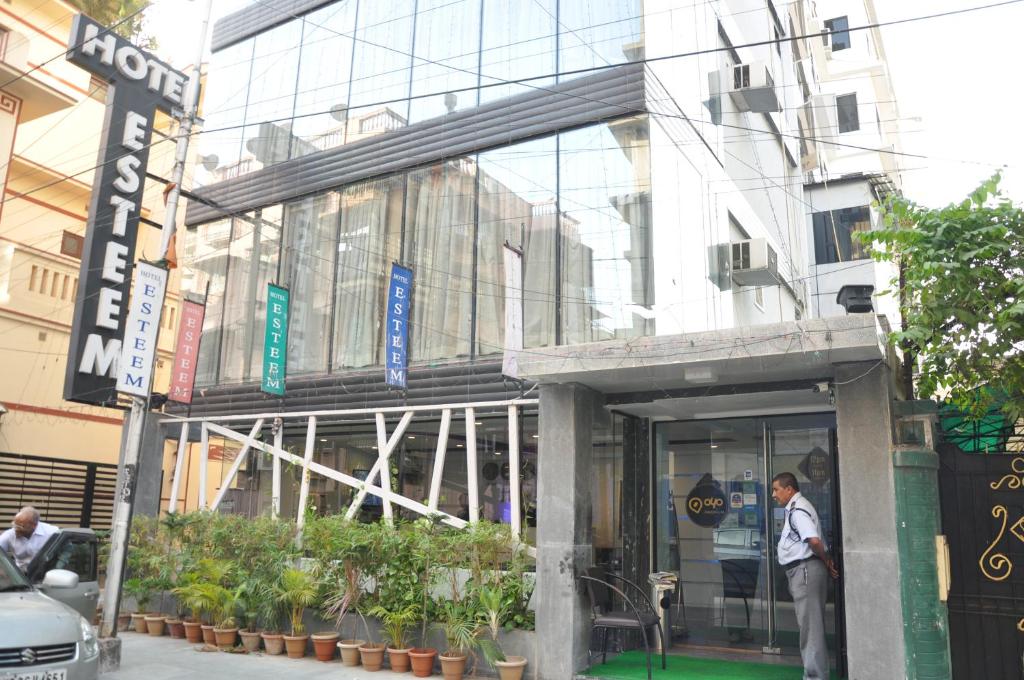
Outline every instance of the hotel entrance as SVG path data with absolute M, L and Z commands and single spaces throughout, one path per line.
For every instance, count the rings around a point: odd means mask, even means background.
M 673 646 L 761 659 L 766 655 L 799 656 L 799 632 L 785 574 L 776 561 L 775 548 L 784 520 L 784 512 L 771 497 L 771 478 L 780 471 L 796 474 L 802 492 L 819 512 L 824 538 L 835 555 L 839 553 L 838 489 L 836 475 L 836 423 L 834 413 L 808 415 L 654 423 L 654 532 L 653 569 L 678 575 L 669 615 Z M 842 657 L 841 603 L 837 601 L 834 583 L 830 583 L 826 616 L 826 632 L 833 664 Z

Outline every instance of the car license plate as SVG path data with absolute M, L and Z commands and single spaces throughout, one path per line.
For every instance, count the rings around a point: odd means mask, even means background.
M 28 671 L 0 672 L 0 680 L 66 680 L 66 669 L 49 669 L 51 670 Z

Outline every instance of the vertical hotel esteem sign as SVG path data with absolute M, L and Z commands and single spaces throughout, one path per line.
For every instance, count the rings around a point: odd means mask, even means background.
M 205 306 L 185 299 L 182 305 L 179 323 L 179 329 L 170 385 L 168 392 L 168 399 L 180 403 L 191 404 L 197 364 L 200 339 L 205 313 Z
M 186 76 L 84 15 L 74 17 L 67 60 L 109 82 L 104 123 L 81 260 L 80 281 L 73 318 L 64 391 L 66 400 L 99 405 L 113 405 L 116 401 L 118 367 L 126 331 L 129 291 L 148 158 L 156 110 L 170 113 L 182 106 Z M 139 380 L 137 375 L 132 377 L 132 386 Z M 156 309 L 162 308 L 162 296 Z
M 268 393 L 283 396 L 285 392 L 289 300 L 289 291 L 273 284 L 268 284 L 267 309 L 267 316 L 264 347 L 261 390 Z
M 387 307 L 385 361 L 386 381 L 387 385 L 405 389 L 407 385 L 408 351 L 408 326 L 413 274 L 412 270 L 393 263 L 390 278 Z

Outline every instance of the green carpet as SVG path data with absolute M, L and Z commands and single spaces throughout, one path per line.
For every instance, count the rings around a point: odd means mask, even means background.
M 672 655 L 667 656 L 667 670 L 662 670 L 660 666 L 660 655 L 656 657 L 652 654 L 653 677 L 657 680 L 801 680 L 803 670 L 799 667 L 721 660 Z M 628 651 L 604 664 L 596 665 L 585 671 L 584 675 L 603 680 L 647 680 L 645 653 L 638 651 Z M 831 678 L 837 680 L 834 671 Z

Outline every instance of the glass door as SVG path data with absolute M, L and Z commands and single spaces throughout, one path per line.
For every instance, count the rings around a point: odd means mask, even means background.
M 785 512 L 771 498 L 771 478 L 784 470 L 795 474 L 803 492 L 817 508 L 830 546 L 836 537 L 834 465 L 834 414 L 757 418 L 745 418 L 658 423 L 655 428 L 655 569 L 676 573 L 680 586 L 675 591 L 671 618 L 676 642 L 776 653 L 799 654 L 798 631 L 784 572 L 776 564 L 775 547 Z M 830 644 L 834 644 L 835 610 L 831 590 L 827 620 Z

